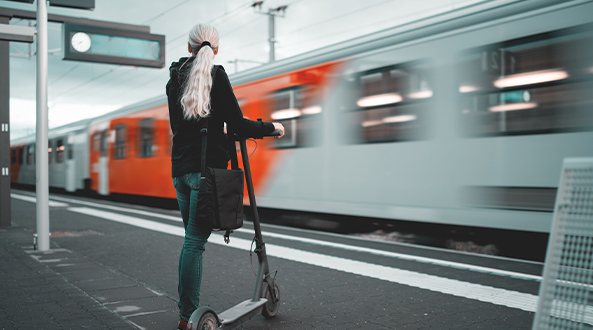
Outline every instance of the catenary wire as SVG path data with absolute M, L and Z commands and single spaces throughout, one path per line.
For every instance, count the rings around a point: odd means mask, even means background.
M 287 35 L 293 34 L 294 33 L 312 28 L 319 25 L 349 16 L 353 14 L 357 14 L 359 13 L 378 6 L 382 5 L 386 3 L 393 2 L 393 0 L 387 0 L 385 1 L 379 2 L 372 5 L 368 5 L 365 7 L 361 9 L 356 9 L 345 14 L 328 19 L 324 19 L 324 20 L 317 23 L 308 25 L 304 27 L 289 31 L 282 35 L 278 36 L 278 38 L 281 38 Z
M 362 28 L 368 28 L 382 25 L 383 23 L 388 22 L 394 19 L 390 18 L 379 22 L 375 22 L 362 26 L 357 26 L 347 30 L 342 30 L 336 33 L 333 33 L 320 36 L 311 39 L 307 39 L 302 41 L 291 43 L 290 46 L 284 49 L 289 49 L 305 43 L 309 43 L 309 42 L 331 37 L 344 34 L 351 31 L 358 30 Z M 421 18 L 424 20 L 436 16 L 443 14 L 444 13 L 440 13 L 433 15 Z M 404 23 L 403 25 L 410 24 L 418 20 L 414 20 L 409 22 Z M 302 29 L 292 31 L 284 35 L 289 34 L 293 32 L 302 30 L 307 28 L 300 28 Z M 391 28 L 392 28 L 400 25 L 392 25 Z M 471 7 L 477 4 L 472 4 L 468 6 Z M 381 3 L 382 4 L 390 1 L 386 1 Z M 278 37 L 281 38 L 282 36 Z
M 289 46 L 283 49 L 290 49 L 302 44 L 326 38 L 347 34 L 347 32 L 358 30 L 362 28 L 369 28 L 382 25 L 386 22 L 394 20 L 391 18 L 379 22 L 375 22 L 362 26 L 357 26 L 347 30 L 342 30 L 338 32 L 319 36 L 314 38 L 308 38 L 305 40 L 297 42 L 291 42 Z M 367 9 L 387 3 L 392 1 L 388 0 L 372 5 L 361 10 L 349 12 L 349 13 L 327 20 L 305 27 L 294 30 L 289 31 L 284 34 L 277 36 L 276 39 L 281 39 L 288 35 L 325 23 L 330 21 L 348 16 L 354 13 L 358 13 Z M 235 49 L 243 50 L 258 46 L 255 42 L 250 42 L 250 43 L 239 46 Z
M 239 11 L 240 10 L 245 8 L 251 6 L 251 1 L 248 2 L 250 3 L 246 3 L 235 8 L 207 22 L 211 24 L 218 20 L 231 15 Z M 187 36 L 187 32 L 184 32 L 178 36 L 171 39 L 166 42 L 166 44 L 169 44 Z
M 308 25 L 305 27 L 289 31 L 282 35 L 276 36 L 276 39 L 280 39 L 288 35 L 316 26 L 338 19 L 348 16 L 352 14 L 359 13 L 366 10 L 392 1 L 393 0 L 388 0 L 369 6 L 365 7 L 364 9 L 360 9 L 352 11 L 346 14 L 341 15 L 330 19 L 326 19 L 312 25 Z M 248 49 L 257 46 L 259 46 L 258 42 L 264 42 L 268 38 L 256 41 L 252 41 L 248 43 L 238 46 L 234 49 L 241 50 Z M 306 43 L 308 41 L 320 39 L 318 38 L 314 39 L 307 39 Z M 293 2 L 293 4 L 299 2 L 304 0 L 300 0 Z M 340 31 L 338 34 L 344 33 L 344 31 Z
M 182 1 L 173 6 L 166 10 L 147 20 L 142 23 L 143 24 L 149 24 L 157 19 L 174 10 L 178 8 L 183 4 L 188 2 L 192 0 L 182 0 Z
M 78 89 L 83 86 L 102 78 L 114 72 L 119 70 L 119 68 L 113 69 L 107 72 L 94 77 L 87 81 L 74 87 L 73 88 L 58 95 L 54 100 L 64 96 Z M 225 17 L 228 18 L 236 13 L 240 10 L 251 6 L 252 2 L 253 1 L 249 1 L 207 22 L 212 23 L 218 20 L 224 19 Z M 187 2 L 190 0 L 184 0 L 176 5 L 164 11 L 152 18 L 145 22 L 151 22 L 163 16 L 167 13 L 177 8 L 182 4 Z M 236 28 L 232 32 L 222 35 L 226 37 L 238 31 L 241 31 L 244 27 L 249 25 L 259 20 L 260 20 L 261 16 L 260 16 Z M 187 35 L 187 33 L 184 33 L 166 42 L 167 47 L 172 45 L 170 44 Z M 65 77 L 70 72 L 75 71 L 72 69 L 66 73 L 56 80 L 51 83 L 50 86 L 59 80 Z M 289 6 L 304 0 L 297 0 L 288 4 Z M 235 49 L 242 49 L 240 46 Z M 78 64 L 75 68 L 79 68 Z
M 57 96 L 52 98 L 54 101 L 84 86 L 99 79 L 103 78 L 112 73 L 119 70 L 123 67 L 117 67 L 110 70 L 92 78 L 62 93 Z M 245 3 L 209 21 L 211 23 L 230 15 L 232 15 L 240 10 L 245 8 L 251 6 L 251 0 L 249 3 Z M 158 18 L 163 16 L 167 13 L 178 7 L 182 4 L 191 1 L 189 0 L 185 0 L 154 17 L 147 21 L 153 21 Z M 60 80 L 66 76 L 80 66 L 80 63 L 73 68 L 54 81 L 50 83 L 50 88 L 56 82 Z M 167 41 L 166 44 L 169 44 L 187 35 L 187 33 L 184 33 L 178 37 L 172 39 Z
M 239 6 L 224 14 L 207 22 L 211 24 L 216 21 L 220 20 L 224 21 L 232 16 L 231 14 L 235 13 L 240 10 L 248 7 L 252 6 L 252 1 L 249 2 L 241 6 Z M 225 34 L 221 34 L 221 37 L 227 37 L 235 33 L 241 31 L 245 27 L 263 18 L 263 16 L 256 16 L 254 19 L 242 25 L 233 28 L 233 31 Z M 168 41 L 167 46 L 174 42 L 187 35 L 187 33 L 184 33 Z M 292 2 L 287 5 L 288 7 L 295 4 L 304 0 L 297 0 Z M 266 38 L 262 39 L 250 42 L 250 44 L 255 43 L 262 41 L 262 42 L 266 40 Z M 242 49 L 239 47 L 234 47 L 234 49 Z
M 67 91 L 60 94 L 56 98 L 62 97 L 90 83 L 107 76 L 116 71 L 119 71 L 120 68 L 116 68 L 92 78 L 89 80 Z M 252 2 L 250 0 L 249 2 L 239 6 L 209 21 L 211 23 L 220 20 L 228 19 L 240 10 L 250 6 Z M 288 35 L 331 21 L 342 18 L 361 11 L 360 9 L 356 11 L 352 11 L 343 15 L 302 28 L 290 31 L 280 36 L 279 38 Z M 317 40 L 343 34 L 345 32 L 355 30 L 351 29 L 346 31 L 341 31 L 337 33 L 322 36 L 304 41 L 291 44 L 288 48 L 313 40 Z M 232 32 L 222 35 L 226 37 L 240 31 L 245 27 L 259 20 L 263 16 L 258 16 L 252 20 L 232 30 Z M 258 41 L 252 41 L 248 44 L 236 47 L 233 50 L 238 51 L 248 49 L 252 47 L 259 46 L 258 42 L 267 40 L 265 38 Z M 189 0 L 185 0 L 154 17 L 147 21 L 153 21 L 171 11 Z M 170 44 L 187 35 L 187 33 L 184 33 L 179 36 L 167 41 L 167 46 L 173 46 Z M 70 70 L 51 83 L 53 84 L 65 77 L 76 68 L 79 66 L 77 65 L 76 67 Z M 391 1 L 390 0 L 380 2 L 362 9 L 363 10 L 381 5 Z M 379 25 L 387 21 L 386 20 L 378 24 L 376 23 L 363 26 L 366 27 L 370 27 Z M 304 0 L 296 0 L 289 4 L 289 6 Z

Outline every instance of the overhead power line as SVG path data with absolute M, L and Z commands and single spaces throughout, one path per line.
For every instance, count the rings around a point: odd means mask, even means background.
M 308 25 L 304 27 L 289 31 L 282 35 L 282 37 L 301 31 L 316 27 L 317 26 L 336 20 L 355 14 L 357 14 L 375 7 L 388 3 L 393 2 L 393 0 L 387 0 L 385 1 L 379 2 L 371 5 L 367 5 L 363 8 L 358 8 L 354 10 L 339 16 L 333 17 L 329 19 L 325 19 L 316 23 Z
M 251 1 L 248 2 L 250 3 L 246 3 L 231 10 L 215 18 L 208 21 L 207 23 L 211 24 L 225 17 L 229 17 L 233 14 L 239 11 L 239 10 L 247 8 L 251 6 Z M 187 37 L 188 33 L 189 32 L 184 32 L 178 36 L 167 40 L 166 44 L 169 44 L 183 37 Z
M 191 0 L 184 0 L 166 10 L 151 18 L 142 23 L 144 25 L 148 25 L 152 22 L 170 12 L 178 8 L 183 4 L 188 2 Z
M 314 27 L 321 25 L 328 22 L 332 21 L 354 14 L 364 11 L 369 9 L 393 1 L 391 0 L 387 0 L 377 3 L 376 3 L 361 9 L 357 9 L 336 17 L 329 19 L 324 19 L 316 23 L 308 25 L 304 27 L 289 31 L 274 39 L 278 40 L 285 37 L 291 34 Z M 235 50 L 243 50 L 258 46 L 259 46 L 259 42 L 266 40 L 264 39 L 259 39 L 257 40 L 252 40 L 248 43 L 234 47 Z M 299 44 L 324 38 L 325 37 L 318 37 L 311 39 L 307 39 L 307 41 L 297 43 Z M 304 0 L 296 0 L 289 4 L 290 6 Z M 345 31 L 339 31 L 341 32 L 330 34 L 333 35 L 338 35 L 343 33 Z M 374 26 L 379 24 L 369 24 L 364 27 Z M 361 27 L 357 27 L 349 30 L 354 30 Z M 235 30 L 236 31 L 240 31 L 240 28 Z
M 62 93 L 55 97 L 51 97 L 54 99 L 60 98 L 71 93 L 72 92 L 96 80 L 104 78 L 114 72 L 118 71 L 121 68 L 114 68 L 110 70 L 92 78 Z M 242 9 L 250 7 L 252 2 L 250 1 L 239 6 L 209 21 L 208 23 L 212 23 L 218 20 L 228 16 L 232 15 Z M 192 0 L 184 0 L 176 5 L 164 11 L 150 19 L 147 22 L 153 21 L 171 11 L 177 8 L 182 4 Z M 187 35 L 187 31 L 176 38 L 166 40 L 166 46 L 173 42 Z M 76 70 L 72 69 L 67 72 L 54 81 L 50 86 L 51 86 L 58 81 L 66 77 L 67 75 Z M 76 68 L 80 65 L 76 65 L 75 68 Z

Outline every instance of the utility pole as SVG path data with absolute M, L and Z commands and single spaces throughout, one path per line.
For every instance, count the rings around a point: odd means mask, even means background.
M 256 9 L 256 13 L 267 15 L 269 18 L 269 43 L 270 47 L 269 60 L 270 63 L 275 61 L 275 17 L 285 17 L 285 12 L 288 6 L 286 5 L 280 6 L 276 8 L 269 8 L 268 12 L 262 11 L 261 7 L 264 1 L 257 1 L 252 4 L 252 8 Z
M 36 165 L 36 197 L 37 201 L 36 206 L 37 232 L 38 237 L 37 242 L 40 251 L 48 251 L 50 246 L 49 230 L 50 226 L 49 219 L 49 189 L 48 148 L 48 110 L 47 106 L 48 96 L 48 38 L 47 27 L 48 25 L 47 0 L 37 0 L 37 86 L 36 101 L 37 105 L 36 138 L 36 155 L 35 159 Z

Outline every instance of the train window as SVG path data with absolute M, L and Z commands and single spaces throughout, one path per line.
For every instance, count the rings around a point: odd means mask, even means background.
M 93 135 L 93 151 L 99 152 L 101 149 L 101 136 L 100 132 L 95 132 Z
M 153 145 L 153 118 L 148 118 L 139 121 L 139 129 L 140 133 L 139 136 L 140 140 L 139 147 L 140 147 L 139 154 L 140 157 L 153 157 L 153 151 L 152 149 Z
M 58 163 L 62 163 L 64 159 L 64 149 L 65 151 L 64 140 L 62 139 L 58 139 L 56 142 L 56 162 Z
M 21 165 L 23 165 L 24 160 L 25 148 L 24 146 L 23 146 L 19 148 L 18 160 L 18 164 Z
M 73 154 L 74 150 L 73 149 L 73 145 L 69 143 L 67 149 L 67 158 L 68 160 L 72 160 L 74 155 Z
M 431 76 L 427 67 L 419 62 L 376 69 L 352 75 L 346 80 L 347 90 L 340 107 L 345 111 L 345 123 L 349 133 L 344 139 L 350 143 L 374 143 L 416 140 L 424 138 L 423 130 L 427 109 L 427 103 L 432 99 L 433 93 Z
M 101 157 L 106 157 L 107 155 L 107 151 L 108 147 L 107 143 L 107 139 L 108 133 L 107 135 L 107 130 L 102 130 L 100 133 L 100 147 Z
M 49 140 L 48 141 L 48 163 L 50 163 L 52 162 L 53 148 L 53 141 Z
M 489 136 L 527 134 L 542 134 L 581 130 L 591 130 L 593 126 L 593 114 L 590 110 L 593 105 L 593 56 L 593 25 L 574 29 L 552 32 L 471 50 L 463 54 L 460 64 L 460 76 L 459 89 L 461 103 L 460 111 L 463 133 L 472 136 Z
M 277 91 L 271 95 L 272 109 L 271 116 L 272 120 L 281 123 L 285 129 L 285 133 L 284 137 L 273 141 L 275 147 L 279 148 L 302 147 L 311 146 L 318 142 L 313 140 L 313 134 L 319 122 L 316 117 L 322 112 L 322 107 L 316 102 L 313 88 L 301 86 L 290 88 Z
M 127 125 L 123 124 L 115 126 L 115 140 L 114 159 L 122 159 L 127 157 L 127 143 L 126 139 Z
M 35 163 L 35 145 L 31 145 L 27 146 L 27 165 L 31 165 Z

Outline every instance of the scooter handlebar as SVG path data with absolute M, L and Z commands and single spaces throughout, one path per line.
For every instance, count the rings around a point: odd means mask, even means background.
M 282 134 L 282 130 L 278 129 L 276 130 L 275 130 L 269 134 L 263 136 L 266 137 L 272 137 L 281 136 Z
M 266 137 L 272 137 L 281 136 L 282 134 L 282 130 L 277 129 L 279 130 L 274 130 L 274 131 L 268 134 L 266 134 L 260 137 L 256 137 L 255 139 L 262 139 Z M 234 134 L 235 140 L 238 141 L 246 139 L 250 138 L 248 137 L 244 137 L 237 135 L 239 134 Z

